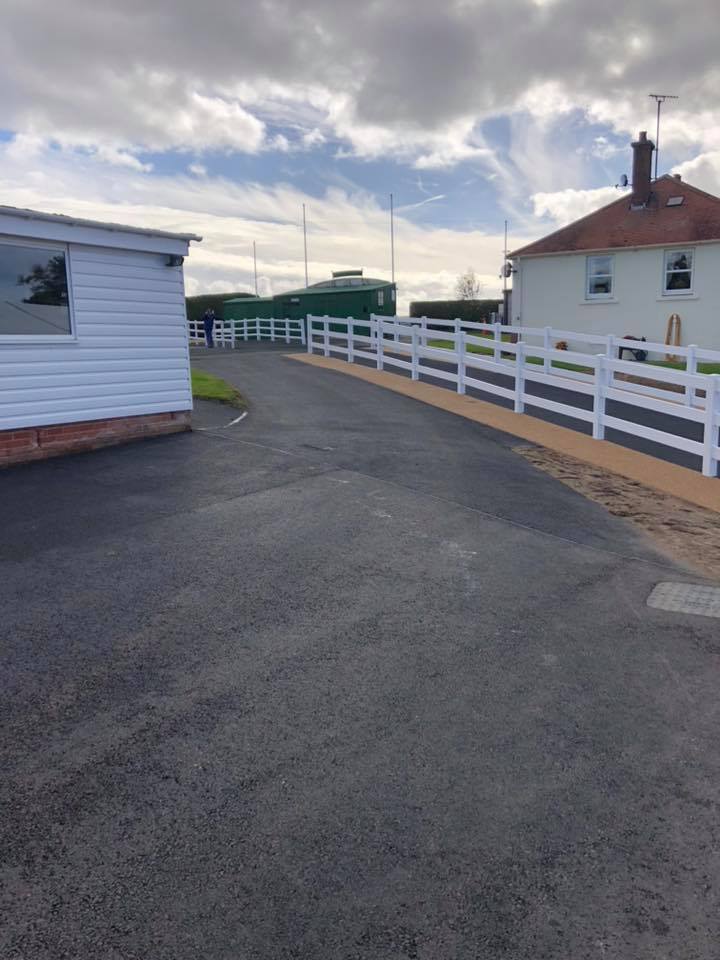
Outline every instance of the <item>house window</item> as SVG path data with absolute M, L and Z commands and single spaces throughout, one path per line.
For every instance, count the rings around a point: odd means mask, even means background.
M 378 291 L 378 296 L 377 298 L 378 302 L 378 306 L 380 307 L 384 306 L 384 292 L 385 291 L 382 290 Z
M 664 268 L 663 295 L 687 294 L 692 292 L 693 250 L 673 250 L 664 252 Z
M 613 274 L 614 258 L 610 256 L 592 256 L 587 258 L 586 265 L 586 299 L 607 299 L 611 297 L 613 292 Z
M 0 240 L 0 338 L 67 337 L 72 334 L 70 314 L 66 254 L 63 248 L 28 244 L 7 243 Z

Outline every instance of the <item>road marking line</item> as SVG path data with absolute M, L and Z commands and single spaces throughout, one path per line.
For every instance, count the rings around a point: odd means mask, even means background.
M 228 424 L 227 423 L 227 427 L 230 427 L 235 425 L 244 419 L 247 415 L 247 411 L 245 411 L 239 416 Z

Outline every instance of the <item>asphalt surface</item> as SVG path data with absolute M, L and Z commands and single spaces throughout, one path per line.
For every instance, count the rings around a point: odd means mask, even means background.
M 0 472 L 0 568 L 2 685 L 0 957 L 28 960 L 340 960 L 482 960 L 717 958 L 720 939 L 718 818 L 720 643 L 718 621 L 648 609 L 645 598 L 660 580 L 693 580 L 624 524 L 512 453 L 512 438 L 349 377 L 299 364 L 263 346 L 201 356 L 197 364 L 236 383 L 250 399 L 249 417 L 229 428 L 236 412 L 202 404 L 196 432 Z

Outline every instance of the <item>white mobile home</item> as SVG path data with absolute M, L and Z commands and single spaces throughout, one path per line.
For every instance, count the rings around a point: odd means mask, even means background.
M 182 264 L 195 235 L 128 227 L 0 206 L 0 465 L 103 445 L 136 436 L 173 432 L 188 428 L 192 405 Z
M 513 253 L 512 323 L 530 327 L 546 326 L 592 334 L 642 337 L 655 342 L 665 341 L 669 319 L 673 317 L 672 341 L 720 350 L 720 199 L 669 175 L 651 180 L 653 144 L 643 131 L 634 146 L 632 193 Z

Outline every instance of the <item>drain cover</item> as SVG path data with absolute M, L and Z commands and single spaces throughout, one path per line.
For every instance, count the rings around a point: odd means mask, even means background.
M 654 608 L 675 612 L 694 614 L 704 616 L 720 618 L 720 588 L 676 582 L 663 582 L 655 586 L 647 601 L 647 605 Z

